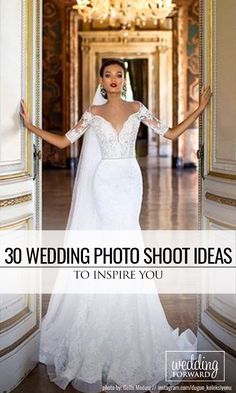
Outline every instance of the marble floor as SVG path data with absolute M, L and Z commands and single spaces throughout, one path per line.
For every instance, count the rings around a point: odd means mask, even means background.
M 139 161 L 143 175 L 144 195 L 141 216 L 141 229 L 198 229 L 198 175 L 196 170 L 172 170 L 170 166 L 170 160 L 165 158 L 158 158 L 152 155 L 147 158 L 140 158 Z M 73 187 L 73 177 L 69 170 L 48 170 L 43 172 L 43 229 L 65 229 L 70 205 L 71 195 Z M 174 328 L 179 327 L 181 332 L 190 327 L 196 334 L 197 324 L 197 300 L 196 295 L 189 294 L 183 295 L 159 295 L 170 325 Z M 16 393 L 58 393 L 63 391 L 49 381 L 47 375 L 45 365 L 39 364 L 29 375 L 13 392 Z M 180 385 L 185 387 L 184 391 L 188 393 L 192 391 L 190 386 L 194 384 L 186 381 Z M 48 304 L 49 296 L 45 295 L 43 298 L 43 313 L 45 314 Z M 65 392 L 69 393 L 76 392 L 70 385 Z

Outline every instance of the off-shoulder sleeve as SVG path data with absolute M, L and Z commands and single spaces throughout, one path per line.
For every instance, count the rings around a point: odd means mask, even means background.
M 157 134 L 164 136 L 165 133 L 169 130 L 169 126 L 166 124 L 162 122 L 157 118 L 155 116 L 151 111 L 144 106 L 144 104 L 140 103 L 140 108 L 139 112 L 140 116 L 140 121 L 149 127 Z
M 89 127 L 91 124 L 93 118 L 91 113 L 89 111 L 85 111 L 77 124 L 65 134 L 65 135 L 70 142 L 73 143 L 82 136 Z

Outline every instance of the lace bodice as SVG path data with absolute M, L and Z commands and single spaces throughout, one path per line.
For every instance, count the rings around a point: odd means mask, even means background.
M 96 134 L 101 149 L 102 159 L 123 158 L 135 158 L 135 145 L 140 123 L 141 122 L 149 127 L 157 134 L 164 136 L 167 131 L 168 131 L 169 127 L 158 119 L 141 103 L 138 111 L 130 115 L 124 123 L 120 131 L 119 132 L 113 127 L 111 123 L 101 116 L 92 114 L 89 110 L 86 110 L 77 124 L 64 135 L 73 143 L 84 134 L 89 127 L 93 128 Z

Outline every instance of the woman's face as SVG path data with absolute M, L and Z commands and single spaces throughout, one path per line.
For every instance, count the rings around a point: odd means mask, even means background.
M 121 93 L 123 86 L 125 82 L 124 70 L 123 69 L 120 65 L 116 64 L 114 64 L 106 66 L 103 72 L 103 76 L 100 80 L 101 83 L 107 92 L 108 93 Z

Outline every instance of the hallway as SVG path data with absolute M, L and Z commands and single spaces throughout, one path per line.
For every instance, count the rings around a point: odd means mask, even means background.
M 174 8 L 167 16 L 155 19 L 152 15 L 140 24 L 140 5 L 152 3 L 133 1 L 130 11 L 138 6 L 138 18 L 124 28 L 118 16 L 106 17 L 103 24 L 96 18 L 82 20 L 74 3 L 92 3 L 78 0 L 26 0 L 2 1 L 0 7 L 1 32 L 0 37 L 1 48 L 0 85 L 1 95 L 0 204 L 1 208 L 0 227 L 2 231 L 10 229 L 15 234 L 22 229 L 65 230 L 70 207 L 75 173 L 67 168 L 77 157 L 81 147 L 80 141 L 67 149 L 60 150 L 61 136 L 77 122 L 85 109 L 92 103 L 100 76 L 100 90 L 104 90 L 105 73 L 99 71 L 106 60 L 113 57 L 122 62 L 125 80 L 120 92 L 123 99 L 140 101 L 160 120 L 182 133 L 174 142 L 157 138 L 143 124 L 137 137 L 137 152 L 142 156 L 150 147 L 149 156 L 138 158 L 143 176 L 143 198 L 140 222 L 142 230 L 189 230 L 192 237 L 192 230 L 223 231 L 236 230 L 236 144 L 235 121 L 236 74 L 234 66 L 236 62 L 235 34 L 236 0 L 157 0 L 156 12 L 161 4 L 174 3 Z M 50 382 L 45 365 L 38 363 L 38 345 L 41 318 L 47 313 L 51 293 L 38 296 L 27 289 L 23 294 L 14 290 L 8 298 L 1 290 L 0 297 L 0 358 L 0 393 L 61 393 L 61 389 Z M 198 349 L 225 352 L 224 364 L 216 375 L 224 371 L 225 383 L 235 391 L 236 361 L 235 318 L 236 314 L 235 291 L 223 293 L 217 290 L 218 283 L 228 283 L 218 269 L 220 279 L 205 281 L 216 286 L 210 295 L 204 287 L 199 295 L 194 294 L 194 288 L 190 287 L 190 294 L 160 294 L 160 299 L 169 324 L 174 329 L 179 326 L 180 333 L 189 328 L 198 335 Z M 212 384 L 183 381 L 175 390 L 190 392 L 204 390 L 215 390 Z M 114 217 L 121 217 L 119 209 L 122 193 L 116 190 L 104 205 L 108 207 L 111 199 L 118 211 Z M 118 131 L 122 113 L 114 112 L 109 125 L 116 124 Z M 208 86 L 213 94 L 206 107 L 203 91 Z M 155 323 L 155 339 L 162 335 L 161 323 Z M 202 278 L 193 272 L 193 285 L 201 284 Z M 181 280 L 174 276 L 174 283 L 190 283 L 181 273 Z M 130 203 L 122 220 L 123 224 L 133 207 Z M 66 325 L 71 333 L 70 319 L 62 313 Z M 125 199 L 133 203 L 134 199 L 123 192 Z M 159 317 L 158 309 L 154 308 L 151 316 Z M 150 360 L 148 345 L 144 345 L 144 351 Z M 69 385 L 65 393 L 77 393 Z M 28 113 L 22 114 L 22 99 Z M 27 277 L 23 272 L 17 282 Z M 112 175 L 116 181 L 117 173 L 115 169 Z M 91 331 L 87 323 L 84 332 Z M 127 336 L 119 331 L 120 339 Z M 149 327 L 146 317 L 143 326 Z M 214 267 L 210 260 L 207 268 Z M 127 348 L 123 341 L 120 347 Z

